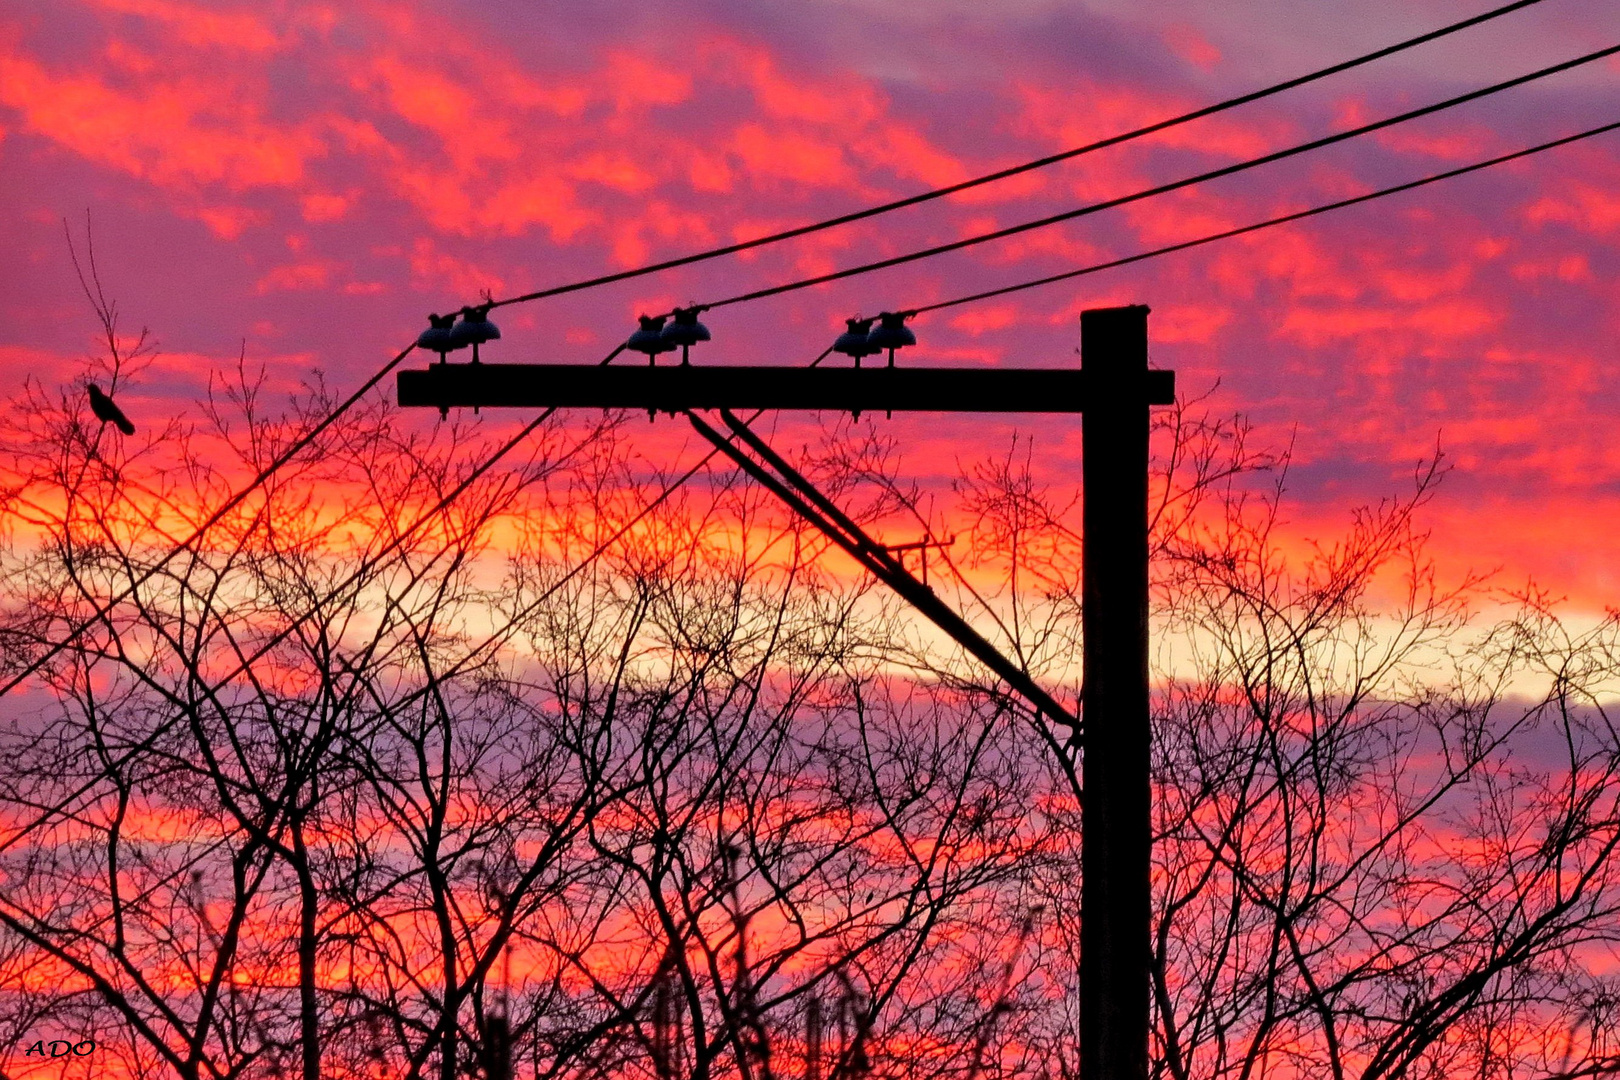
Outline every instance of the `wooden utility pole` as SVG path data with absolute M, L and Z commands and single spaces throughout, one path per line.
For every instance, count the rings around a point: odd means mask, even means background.
M 1148 683 L 1148 551 L 1147 518 L 1149 412 L 1146 305 L 1083 311 L 1081 326 L 1082 370 L 1086 377 L 1087 400 L 1083 420 L 1083 823 L 1081 868 L 1080 1080 L 1146 1080 L 1148 1072 L 1150 917 L 1150 827 Z
M 600 407 L 685 412 L 701 434 L 945 630 L 1054 720 L 1067 721 L 1067 711 L 907 571 L 885 546 L 870 538 L 727 410 L 744 409 L 1083 413 L 1083 787 L 1080 1014 L 1080 1080 L 1147 1080 L 1149 1032 L 1150 874 L 1147 515 L 1149 407 L 1174 402 L 1174 373 L 1147 370 L 1147 306 L 1128 306 L 1081 313 L 1081 369 L 879 367 L 856 368 L 669 365 L 628 367 L 443 363 L 398 375 L 399 404 L 434 407 Z M 750 457 L 691 412 L 715 408 L 757 457 Z

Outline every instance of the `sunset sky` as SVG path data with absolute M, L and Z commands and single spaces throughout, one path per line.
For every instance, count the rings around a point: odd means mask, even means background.
M 1177 0 L 801 0 L 782 2 L 338 4 L 164 0 L 9 0 L 0 11 L 1 394 L 14 398 L 29 373 L 50 384 L 77 376 L 94 327 L 69 263 L 62 224 L 91 214 L 103 276 L 130 329 L 150 326 L 164 353 L 119 399 L 138 426 L 174 413 L 242 350 L 288 389 L 318 369 L 341 391 L 358 384 L 426 325 L 425 314 L 719 245 L 941 185 L 1098 138 L 1323 66 L 1486 9 L 1486 0 L 1260 0 L 1220 5 Z M 1248 414 L 1269 446 L 1293 445 L 1291 522 L 1301 536 L 1332 536 L 1355 505 L 1407 489 L 1414 465 L 1439 444 L 1454 467 L 1425 519 L 1448 571 L 1497 569 L 1504 589 L 1535 579 L 1589 612 L 1620 605 L 1620 436 L 1616 435 L 1620 241 L 1620 133 L 1439 186 L 1102 275 L 917 319 L 914 364 L 1073 364 L 1082 308 L 1149 303 L 1152 360 L 1217 412 Z M 757 252 L 497 313 L 504 335 L 487 359 L 595 362 L 635 326 L 633 317 L 957 238 L 1210 169 L 1611 45 L 1620 39 L 1620 8 L 1603 0 L 1548 0 L 1479 28 L 1265 102 L 978 191 Z M 1377 188 L 1620 119 L 1612 60 L 1278 165 L 1004 242 L 704 316 L 715 337 L 693 360 L 803 364 L 823 350 L 850 315 L 921 304 L 1134 252 Z M 944 491 L 959 461 L 1003 449 L 1013 428 L 1032 434 L 1048 482 L 1079 484 L 1077 421 L 919 419 L 874 420 L 900 441 L 907 477 Z M 646 437 L 691 442 L 685 430 L 664 422 Z

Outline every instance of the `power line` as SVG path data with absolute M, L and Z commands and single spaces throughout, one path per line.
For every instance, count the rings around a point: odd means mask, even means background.
M 918 314 L 986 299 L 1110 269 L 1322 214 L 1475 172 L 1620 129 L 1618 121 L 1516 151 L 1368 193 L 1118 259 L 910 309 Z M 486 650 L 508 639 L 519 623 L 574 577 L 601 556 L 720 453 L 718 447 L 666 486 L 641 510 L 540 595 L 438 678 L 454 677 Z M 265 643 L 218 684 L 223 686 L 283 640 L 430 519 L 449 507 L 467 488 L 555 411 L 548 410 L 513 438 L 432 509 L 298 619 Z M 185 542 L 138 579 L 137 583 L 65 639 L 54 645 L 48 654 L 0 691 L 9 690 L 69 644 L 109 608 L 127 596 L 208 529 L 264 479 L 292 457 L 410 353 L 408 348 L 382 369 L 338 409 L 256 478 L 253 485 L 234 496 Z M 39 822 L 56 813 L 100 781 L 99 775 L 40 817 Z M 0 851 L 33 830 L 38 822 L 18 830 Z M 148 736 L 147 743 L 177 722 L 176 718 Z M 421 688 L 399 703 L 403 707 L 427 691 Z M 602 361 L 609 363 L 623 346 Z M 826 351 L 812 363 L 813 367 L 826 357 Z M 125 755 L 125 760 L 138 751 L 132 750 Z
M 721 247 L 495 301 L 491 307 L 506 306 L 584 290 L 713 259 L 800 237 L 926 202 L 1025 173 L 1154 134 L 1338 74 L 1483 23 L 1540 2 L 1536 0 L 1517 0 L 1483 13 L 1330 66 L 1132 130 L 953 184 L 827 219 Z
M 1385 197 L 1529 156 L 1619 129 L 1620 121 L 1401 184 L 1128 257 L 911 309 L 916 314 L 968 303 L 1121 266 Z M 702 460 L 670 484 L 638 514 L 594 550 L 537 599 L 507 620 L 506 625 L 472 650 L 440 678 L 453 677 L 484 650 L 506 639 L 522 619 L 536 610 L 567 581 L 600 556 L 718 454 L 724 452 L 735 461 L 741 461 L 737 454 L 717 441 L 721 437 L 688 413 L 696 429 L 715 446 Z M 885 583 L 891 578 L 881 560 L 888 554 L 876 548 L 852 525 L 847 543 L 840 538 L 839 529 L 822 528 Z M 724 440 L 731 443 L 758 416 L 758 412 L 733 426 L 733 434 Z M 1052 714 L 1061 719 L 1067 712 L 1059 707 Z M 811 364 L 813 368 L 830 353 L 830 349 Z M 426 690 L 408 696 L 406 704 Z M 868 549 L 879 553 L 868 558 Z M 819 521 L 819 515 L 810 514 L 813 521 Z M 759 478 L 746 464 L 745 470 Z
M 1620 121 L 1412 181 L 1234 229 L 1115 260 L 911 309 L 917 314 L 968 303 L 1124 265 L 1340 209 L 1498 165 L 1619 129 Z M 717 445 L 702 460 L 666 486 L 643 510 L 598 546 L 541 596 L 508 619 L 505 626 L 474 648 L 440 678 L 453 677 L 484 650 L 506 639 L 521 620 L 532 613 L 565 583 L 622 539 L 624 535 L 723 450 Z M 745 427 L 759 416 L 757 412 L 739 424 Z M 815 367 L 830 353 L 830 348 L 811 364 Z M 727 443 L 740 433 L 735 428 Z M 406 699 L 406 705 L 423 690 Z
M 577 563 L 533 601 L 511 616 L 503 627 L 488 636 L 450 668 L 431 679 L 394 705 L 395 709 L 406 707 L 429 692 L 435 684 L 460 673 L 487 649 L 508 640 L 520 622 L 609 549 L 707 465 L 720 451 L 711 450 L 688 470 L 670 482 L 634 516 Z M 207 691 L 212 694 L 243 672 L 351 585 L 425 523 L 449 507 L 482 475 L 556 410 L 549 408 L 476 468 L 465 480 L 370 560 L 310 607 L 306 613 L 278 633 Z M 113 769 L 126 763 L 141 750 L 184 719 L 183 715 L 172 717 L 144 737 L 142 744 L 127 751 L 116 763 L 107 766 L 65 798 L 36 816 L 33 822 L 14 831 L 12 835 L 0 843 L 1 853 L 98 784 Z M 625 348 L 621 343 L 600 362 L 606 366 Z M 817 366 L 832 352 L 830 348 L 822 352 L 809 366 Z M 64 648 L 72 639 L 59 643 Z M 749 420 L 758 419 L 758 411 Z
M 1164 130 L 1330 76 L 1531 5 L 1541 0 L 1518 0 L 1494 10 L 1306 75 L 1122 134 L 953 185 L 823 221 L 717 249 L 496 302 L 500 306 L 580 290 L 764 246 L 910 206 L 1043 167 Z M 1371 125 L 1127 197 L 933 249 L 717 302 L 709 306 L 732 304 L 907 262 L 1091 213 L 1304 152 L 1527 82 L 1620 51 L 1616 47 Z M 199 540 L 254 491 L 311 444 L 409 355 L 415 346 L 403 350 L 211 514 L 188 537 L 3 686 L 0 697 L 16 687 L 159 573 L 173 558 Z M 1384 190 L 1136 256 L 917 309 L 933 310 L 1089 273 L 1322 213 L 1498 164 L 1614 129 L 1618 123 Z M 647 506 L 498 631 L 445 674 L 451 676 L 513 629 L 517 622 L 599 557 L 720 452 L 718 447 L 660 492 Z M 551 414 L 548 409 L 368 563 L 372 568 L 424 523 L 451 505 L 464 491 Z M 365 564 L 325 598 L 245 659 L 220 685 L 239 675 L 367 570 Z M 97 781 L 92 781 L 68 798 L 70 803 Z
M 1105 262 L 925 305 L 907 310 L 913 314 L 920 314 L 991 298 L 1127 265 L 1221 240 L 1235 237 L 1356 205 L 1485 169 L 1620 129 L 1620 122 L 1614 122 L 1554 140 L 1400 184 L 1273 218 Z
M 224 676 L 205 688 L 204 696 L 209 698 L 238 676 L 244 673 L 306 622 L 367 574 L 378 568 L 384 558 L 396 550 L 415 532 L 447 509 L 491 468 L 555 412 L 555 408 L 546 410 L 476 467 L 454 488 L 375 554 L 366 559 L 338 585 L 328 591 L 302 614 L 274 634 Z M 1 852 L 54 813 L 58 813 L 101 780 L 114 766 L 108 766 L 42 815 L 32 824 L 22 828 L 0 845 Z M 186 718 L 183 712 L 165 721 L 143 738 L 142 745 L 148 745 Z M 124 754 L 117 764 L 122 766 L 142 748 L 138 746 Z M 68 638 L 58 644 L 53 651 L 58 652 L 74 639 Z
M 1105 270 L 1347 207 L 1470 173 L 1560 147 L 1620 128 L 1619 121 L 1506 154 L 1372 192 L 1260 222 L 1111 261 L 911 309 L 917 314 L 967 303 Z M 510 618 L 504 628 L 488 637 L 445 674 L 451 678 L 481 652 L 506 638 L 518 622 L 538 608 L 555 590 L 600 556 L 722 451 L 718 446 L 691 468 L 666 486 L 644 509 L 585 557 L 538 599 Z M 831 351 L 827 350 L 810 365 L 817 366 Z M 758 417 L 758 412 L 741 422 L 744 427 Z
M 1492 11 L 1284 83 L 1093 144 L 905 200 L 709 252 L 497 302 L 496 306 L 577 290 L 725 254 L 814 231 L 936 197 L 1121 142 L 1309 82 L 1525 7 L 1541 0 L 1518 0 Z M 755 291 L 711 303 L 708 307 L 723 306 L 765 297 L 936 255 L 1104 210 L 1324 146 L 1552 74 L 1620 51 L 1619 46 L 1363 127 L 1142 192 L 948 244 L 812 278 Z M 314 427 L 257 474 L 251 482 L 228 499 L 171 552 L 107 602 L 0 687 L 0 697 L 14 689 L 120 603 L 129 598 L 179 554 L 198 541 L 242 501 L 303 450 L 405 359 L 415 346 L 402 350 Z
M 249 484 L 234 494 L 187 537 L 116 595 L 97 607 L 94 613 L 74 627 L 67 635 L 50 645 L 43 654 L 32 661 L 16 676 L 0 687 L 0 697 L 12 690 L 108 614 L 116 606 L 131 596 L 178 555 L 199 540 L 231 510 L 306 447 L 404 360 L 417 347 L 412 344 L 372 376 L 320 422 L 257 474 Z M 475 475 L 490 467 L 555 410 L 548 410 L 494 457 L 475 470 Z M 626 348 L 620 343 L 600 363 L 606 366 Z
M 1274 152 L 1122 196 L 980 234 L 856 266 L 756 290 L 700 305 L 705 310 L 761 299 L 928 258 L 1098 213 L 1319 149 L 1500 92 L 1620 53 L 1619 44 L 1435 103 Z
M 103 605 L 98 605 L 95 612 L 26 666 L 24 670 L 0 687 L 0 696 L 4 696 L 59 653 L 65 647 L 106 616 L 111 609 L 131 596 L 182 552 L 198 541 L 272 475 L 314 442 L 316 438 L 400 364 L 415 348 L 414 344 L 400 352 L 357 389 L 335 409 L 256 474 L 252 481 L 229 498 L 166 555 Z
M 1074 717 L 1031 679 L 1028 674 L 1009 662 L 965 621 L 907 573 L 904 567 L 754 434 L 746 423 L 720 409 L 726 424 L 780 474 L 780 479 L 739 451 L 689 409 L 685 414 L 695 429 L 736 464 L 841 547 L 864 568 L 906 598 L 970 652 L 1026 696 L 1037 708 L 1059 722 L 1075 724 Z M 1537 145 L 1365 194 L 1109 262 L 911 309 L 912 315 L 964 304 L 1127 264 L 1351 206 L 1498 165 L 1619 129 L 1619 121 Z
M 1415 110 L 1280 151 L 1136 193 L 946 244 L 806 279 L 741 294 L 705 305 L 710 308 L 745 302 L 914 261 L 1084 216 L 1313 150 L 1492 94 L 1620 52 L 1616 46 Z M 61 639 L 0 688 L 0 696 L 8 693 L 163 569 L 177 555 L 191 546 L 277 471 L 295 457 L 405 359 L 415 346 L 410 346 L 376 372 L 331 413 L 257 474 L 253 480 L 213 512 L 190 536 Z M 1299 79 L 1277 87 L 1285 88 L 1478 23 L 1540 0 L 1521 0 L 1474 18 Z M 583 288 L 683 263 L 679 260 L 498 302 L 494 306 Z M 685 258 L 687 262 L 737 251 L 771 240 L 761 239 Z M 1135 133 L 1117 136 L 1098 145 L 1111 145 L 1185 120 L 1177 118 Z M 848 216 L 778 235 L 779 239 L 854 219 Z M 916 201 L 973 185 L 976 181 L 912 198 Z M 1250 100 L 1277 90 L 1273 88 L 1233 101 Z M 1198 112 L 1201 116 L 1231 105 L 1224 103 Z M 866 217 L 901 204 L 859 212 Z M 995 175 L 1011 175 L 1024 167 L 1016 167 Z M 1065 154 L 1071 157 L 1087 151 L 1085 147 Z
M 1412 181 L 1234 229 L 1115 260 L 911 309 L 916 314 L 968 303 L 1121 266 L 1362 203 L 1540 153 L 1620 128 L 1620 121 Z M 521 620 L 537 609 L 555 590 L 602 554 L 722 451 L 718 446 L 684 474 L 668 485 L 639 513 L 583 559 L 573 570 L 535 601 L 508 619 L 505 627 L 491 635 L 442 677 L 453 677 L 484 650 L 505 640 Z M 830 348 L 811 364 L 815 367 L 831 352 Z M 758 411 L 741 423 L 746 426 L 759 416 Z

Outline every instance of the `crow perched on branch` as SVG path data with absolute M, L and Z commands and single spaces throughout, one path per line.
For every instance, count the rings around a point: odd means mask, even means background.
M 125 436 L 132 436 L 135 432 L 135 427 L 109 396 L 104 393 L 96 384 L 88 384 L 88 391 L 91 409 L 94 415 L 104 423 L 112 422 Z

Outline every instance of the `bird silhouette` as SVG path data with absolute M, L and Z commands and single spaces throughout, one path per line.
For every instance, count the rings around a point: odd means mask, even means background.
M 125 436 L 132 436 L 135 432 L 135 427 L 109 396 L 104 393 L 96 384 L 88 384 L 88 391 L 91 410 L 96 417 L 104 423 L 112 422 Z

